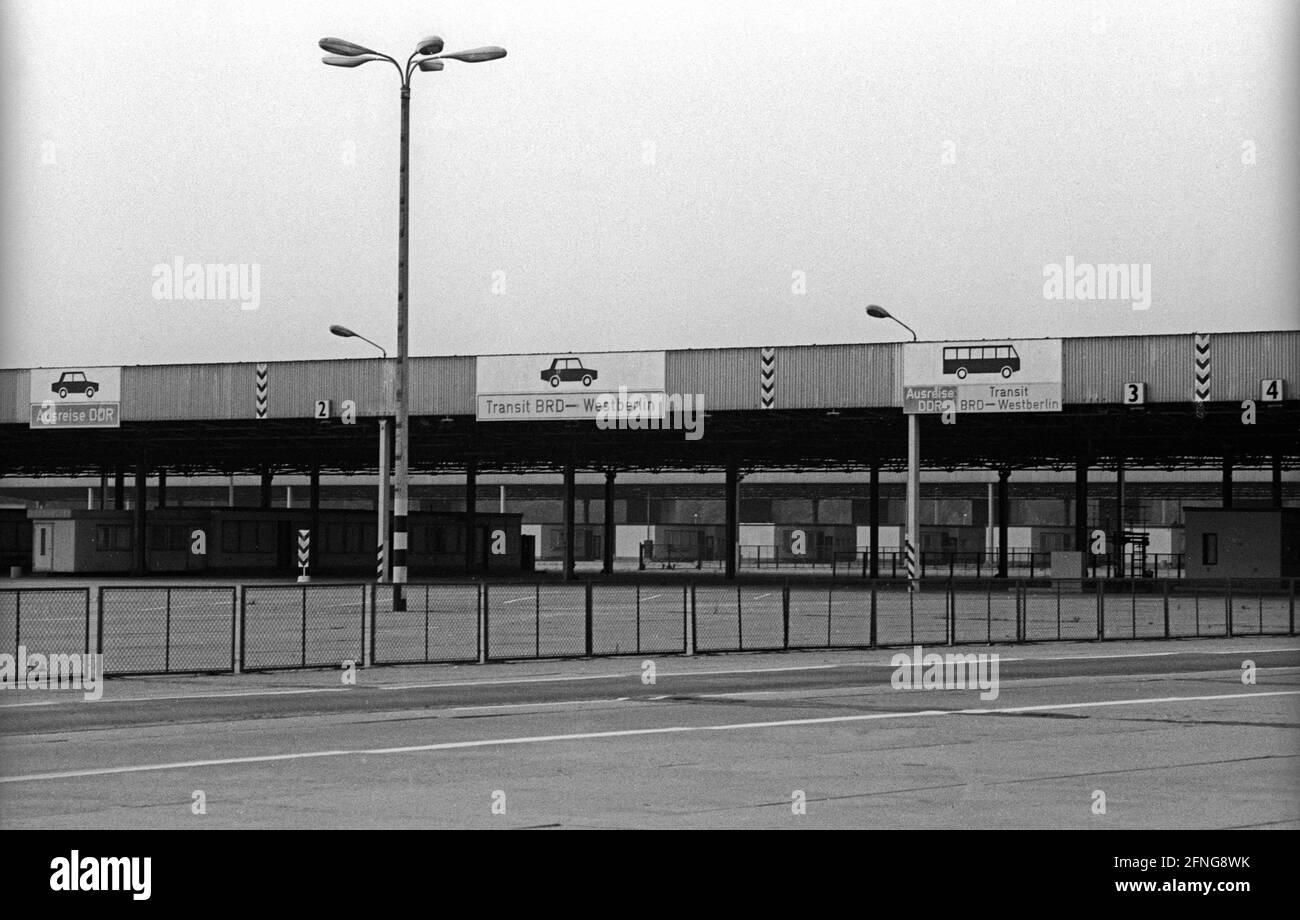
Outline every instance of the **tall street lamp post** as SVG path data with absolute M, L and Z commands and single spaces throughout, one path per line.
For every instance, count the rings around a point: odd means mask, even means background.
M 498 59 L 507 55 L 504 48 L 490 46 L 452 53 L 441 53 L 445 44 L 440 37 L 430 36 L 420 41 L 404 67 L 392 57 L 338 38 L 322 38 L 318 45 L 329 54 L 322 59 L 326 65 L 351 68 L 373 61 L 388 61 L 397 69 L 401 80 L 400 91 L 401 107 L 399 187 L 398 295 L 396 378 L 395 452 L 396 482 L 394 501 L 392 562 L 393 590 L 393 610 L 405 610 L 405 602 L 401 586 L 407 582 L 407 519 L 409 503 L 408 324 L 409 130 L 410 110 L 410 81 L 414 71 L 435 72 L 443 69 L 445 59 L 473 63 Z
M 388 533 L 390 492 L 389 478 L 391 465 L 388 419 L 385 415 L 379 419 L 379 442 L 377 516 L 377 582 L 386 584 L 390 581 L 389 570 Z M 379 350 L 384 359 L 384 372 L 386 377 L 388 370 L 386 350 L 377 343 L 345 326 L 334 324 L 328 328 L 333 335 L 346 338 L 359 338 Z
M 918 561 L 920 549 L 920 540 L 918 514 L 919 494 L 919 414 L 911 412 L 908 416 L 908 471 L 906 501 L 906 530 L 904 542 L 904 552 L 909 591 L 915 591 L 918 584 Z M 869 316 L 879 319 L 890 319 L 902 326 L 911 334 L 913 343 L 918 340 L 914 330 L 881 306 L 871 305 L 865 309 Z

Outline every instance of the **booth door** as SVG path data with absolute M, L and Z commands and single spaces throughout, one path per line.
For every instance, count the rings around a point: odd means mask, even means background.
M 37 523 L 33 536 L 33 572 L 54 572 L 53 547 L 53 524 Z

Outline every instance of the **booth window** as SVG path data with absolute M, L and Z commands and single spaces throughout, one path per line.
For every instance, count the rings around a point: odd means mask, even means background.
M 1205 565 L 1218 565 L 1218 554 L 1217 533 L 1202 533 L 1202 563 Z
M 97 551 L 130 551 L 133 547 L 133 533 L 131 525 L 97 525 L 96 545 Z

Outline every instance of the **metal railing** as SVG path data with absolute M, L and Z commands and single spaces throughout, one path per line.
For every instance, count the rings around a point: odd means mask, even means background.
M 46 653 L 98 650 L 108 674 L 219 672 L 364 665 L 797 649 L 868 648 L 922 644 L 990 644 L 1022 642 L 1295 635 L 1297 579 L 1224 580 L 955 578 L 923 581 L 914 593 L 901 581 L 788 581 L 723 583 L 714 580 L 653 584 L 465 582 L 405 585 L 405 609 L 394 610 L 392 585 L 326 584 L 235 586 L 104 586 L 93 609 L 88 588 L 0 589 L 0 653 L 15 653 L 19 646 Z
M 103 656 L 103 673 L 107 675 L 234 671 L 236 656 L 238 593 L 234 586 L 181 586 L 141 587 L 105 586 L 99 588 L 97 614 L 97 652 Z
M 1 588 L 0 593 L 0 654 L 17 655 L 20 646 L 44 654 L 54 652 L 68 654 L 78 651 L 82 654 L 91 654 L 93 643 L 89 588 Z

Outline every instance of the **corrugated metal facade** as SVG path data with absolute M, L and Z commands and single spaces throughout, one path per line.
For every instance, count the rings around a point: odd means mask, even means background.
M 476 362 L 473 356 L 455 356 L 412 359 L 410 370 L 411 404 L 410 413 L 420 415 L 473 415 L 476 410 Z
M 796 409 L 826 407 L 880 407 L 897 406 L 901 382 L 901 344 L 882 344 L 777 347 L 775 366 L 775 409 Z
M 1193 394 L 1195 363 L 1194 335 L 1190 334 L 1172 335 L 1064 339 L 1063 344 L 1063 394 L 1065 403 L 1121 403 L 1124 383 L 1147 383 L 1147 403 L 1191 402 Z M 1260 379 L 1282 378 L 1288 381 L 1287 399 L 1295 399 L 1300 388 L 1300 331 L 1264 333 L 1218 333 L 1210 335 L 1210 402 L 1259 399 Z
M 0 423 L 29 423 L 29 370 L 0 370 Z
M 1247 333 L 1210 335 L 1210 401 L 1260 399 L 1260 381 L 1264 379 L 1283 379 L 1287 381 L 1286 399 L 1293 400 L 1300 397 L 1300 332 L 1279 332 L 1275 333 Z
M 759 408 L 760 391 L 759 386 L 760 348 L 730 348 L 726 349 L 669 351 L 665 357 L 665 386 L 668 393 L 703 394 L 706 410 L 750 410 Z
M 1174 335 L 1066 339 L 1063 343 L 1063 392 L 1065 403 L 1121 403 L 1124 383 L 1146 382 L 1148 403 L 1191 401 L 1194 376 L 1194 336 Z M 773 397 L 775 409 L 882 407 L 899 406 L 903 344 L 816 345 L 775 347 Z M 255 418 L 255 363 L 123 367 L 122 376 L 122 416 L 124 421 Z M 316 399 L 332 399 L 337 414 L 344 400 L 355 400 L 360 417 L 394 414 L 392 363 L 378 358 L 268 363 L 269 418 L 311 418 Z M 1210 338 L 1211 402 L 1259 399 L 1260 379 L 1286 379 L 1288 400 L 1300 397 L 1300 332 L 1288 332 L 1213 334 Z M 762 348 L 668 351 L 665 360 L 666 389 L 671 393 L 703 393 L 708 410 L 755 410 L 760 409 Z M 412 358 L 411 363 L 411 413 L 419 415 L 472 415 L 475 411 L 475 358 L 470 356 Z M 0 369 L 0 423 L 28 423 L 28 371 Z
M 254 364 L 223 364 L 132 366 L 122 368 L 122 421 L 138 421 L 204 419 L 228 419 L 252 417 L 254 410 Z
M 897 405 L 896 395 L 901 381 L 901 346 L 894 344 L 785 346 L 774 348 L 774 409 Z M 760 409 L 762 352 L 760 348 L 670 351 L 666 355 L 666 388 L 669 393 L 703 394 L 708 410 L 755 410 Z
M 1124 384 L 1146 382 L 1148 403 L 1191 401 L 1193 373 L 1193 344 L 1191 335 L 1161 335 L 1155 336 L 1065 339 L 1062 344 L 1063 382 L 1063 399 L 1066 404 L 1121 403 Z

